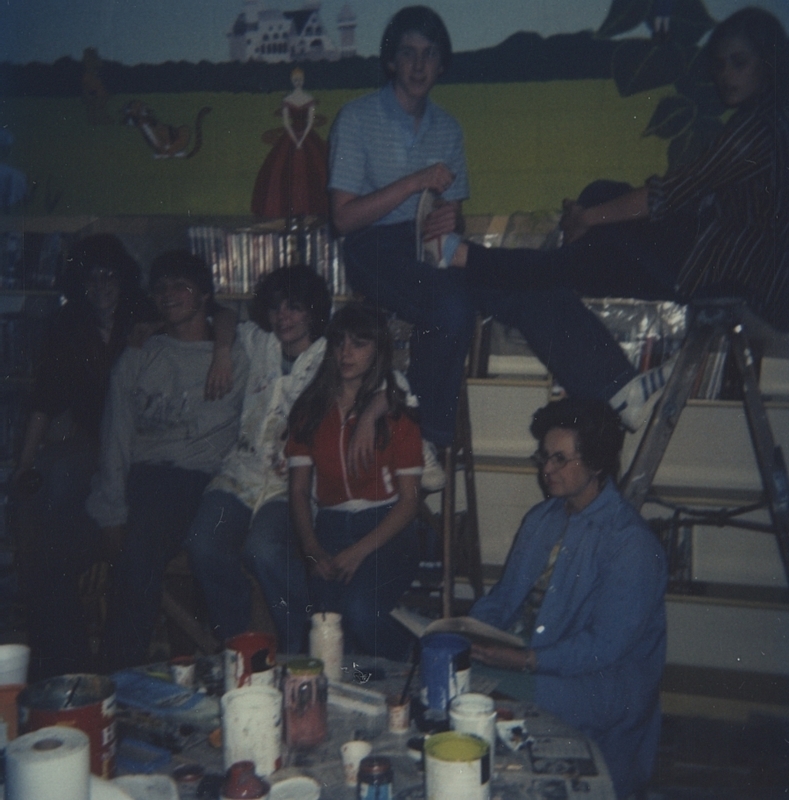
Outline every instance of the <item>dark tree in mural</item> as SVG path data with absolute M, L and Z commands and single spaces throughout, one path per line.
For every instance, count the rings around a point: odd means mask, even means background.
M 607 16 L 597 33 L 598 37 L 611 38 L 632 30 L 645 23 L 654 31 L 653 37 L 628 39 L 620 42 L 613 53 L 612 73 L 619 92 L 623 97 L 673 84 L 678 94 L 662 99 L 658 104 L 644 132 L 644 136 L 654 135 L 669 141 L 668 158 L 670 167 L 695 159 L 722 127 L 721 115 L 724 109 L 707 74 L 698 42 L 716 24 L 701 0 L 613 0 Z

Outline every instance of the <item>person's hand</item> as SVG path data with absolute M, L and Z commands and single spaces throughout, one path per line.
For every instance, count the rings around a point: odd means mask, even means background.
M 573 200 L 565 199 L 563 202 L 563 213 L 559 225 L 565 236 L 567 242 L 573 242 L 580 238 L 589 230 L 589 226 L 584 222 L 583 213 L 585 208 Z
M 134 325 L 128 337 L 127 343 L 129 347 L 133 347 L 138 349 L 142 347 L 149 338 L 163 329 L 163 322 L 156 322 L 139 322 Z
M 335 580 L 335 569 L 332 558 L 322 549 L 316 549 L 306 555 L 307 568 L 310 573 L 327 581 Z
M 366 557 L 364 552 L 355 544 L 338 553 L 332 560 L 334 568 L 335 579 L 344 584 L 348 584 L 359 567 Z
M 100 560 L 107 563 L 111 566 L 115 564 L 123 548 L 123 544 L 126 536 L 126 524 L 103 527 L 101 533 L 101 545 Z
M 455 176 L 445 164 L 440 162 L 418 171 L 413 174 L 416 184 L 415 193 L 420 193 L 426 189 L 430 189 L 440 194 L 447 190 L 454 182 Z
M 207 374 L 204 392 L 206 400 L 218 400 L 225 396 L 233 387 L 233 363 L 230 348 L 220 347 L 215 347 L 212 361 Z
M 459 226 L 460 209 L 458 203 L 451 203 L 438 198 L 435 203 L 433 211 L 425 218 L 423 225 L 423 238 L 425 241 L 430 240 L 457 230 Z
M 533 649 L 526 650 L 492 642 L 472 642 L 471 657 L 487 665 L 500 668 L 519 670 L 527 669 L 533 672 L 536 667 L 536 656 Z

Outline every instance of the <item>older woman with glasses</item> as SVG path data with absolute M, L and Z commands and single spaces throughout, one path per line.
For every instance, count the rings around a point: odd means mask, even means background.
M 540 445 L 535 457 L 542 486 L 549 498 L 528 512 L 514 541 L 501 581 L 471 609 L 472 616 L 491 625 L 522 636 L 529 646 L 523 649 L 494 644 L 475 644 L 471 654 L 482 665 L 474 668 L 498 680 L 497 691 L 538 704 L 596 740 L 608 764 L 618 799 L 643 789 L 650 777 L 657 749 L 660 723 L 659 684 L 665 657 L 666 627 L 664 600 L 667 567 L 660 543 L 637 512 L 621 497 L 615 485 L 624 433 L 616 413 L 603 402 L 565 399 L 537 410 L 530 430 Z

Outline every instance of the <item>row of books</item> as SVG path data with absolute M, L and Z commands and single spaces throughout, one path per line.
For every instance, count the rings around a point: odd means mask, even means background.
M 68 243 L 68 236 L 60 233 L 24 233 L 20 231 L 12 231 L 0 234 L 0 288 L 8 290 L 51 290 L 55 288 L 63 270 Z
M 346 295 L 347 287 L 339 242 L 331 236 L 328 224 L 312 226 L 292 226 L 284 230 L 261 230 L 253 228 L 230 231 L 223 228 L 210 226 L 193 226 L 188 229 L 189 244 L 191 252 L 202 257 L 211 268 L 217 293 L 224 294 L 250 294 L 260 278 L 279 268 L 301 263 L 310 266 L 325 279 L 332 295 Z

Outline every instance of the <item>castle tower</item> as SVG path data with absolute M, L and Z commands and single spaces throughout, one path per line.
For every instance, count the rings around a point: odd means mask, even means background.
M 338 14 L 337 22 L 339 33 L 340 47 L 341 57 L 348 57 L 356 54 L 355 41 L 356 16 L 350 5 L 346 3 Z

